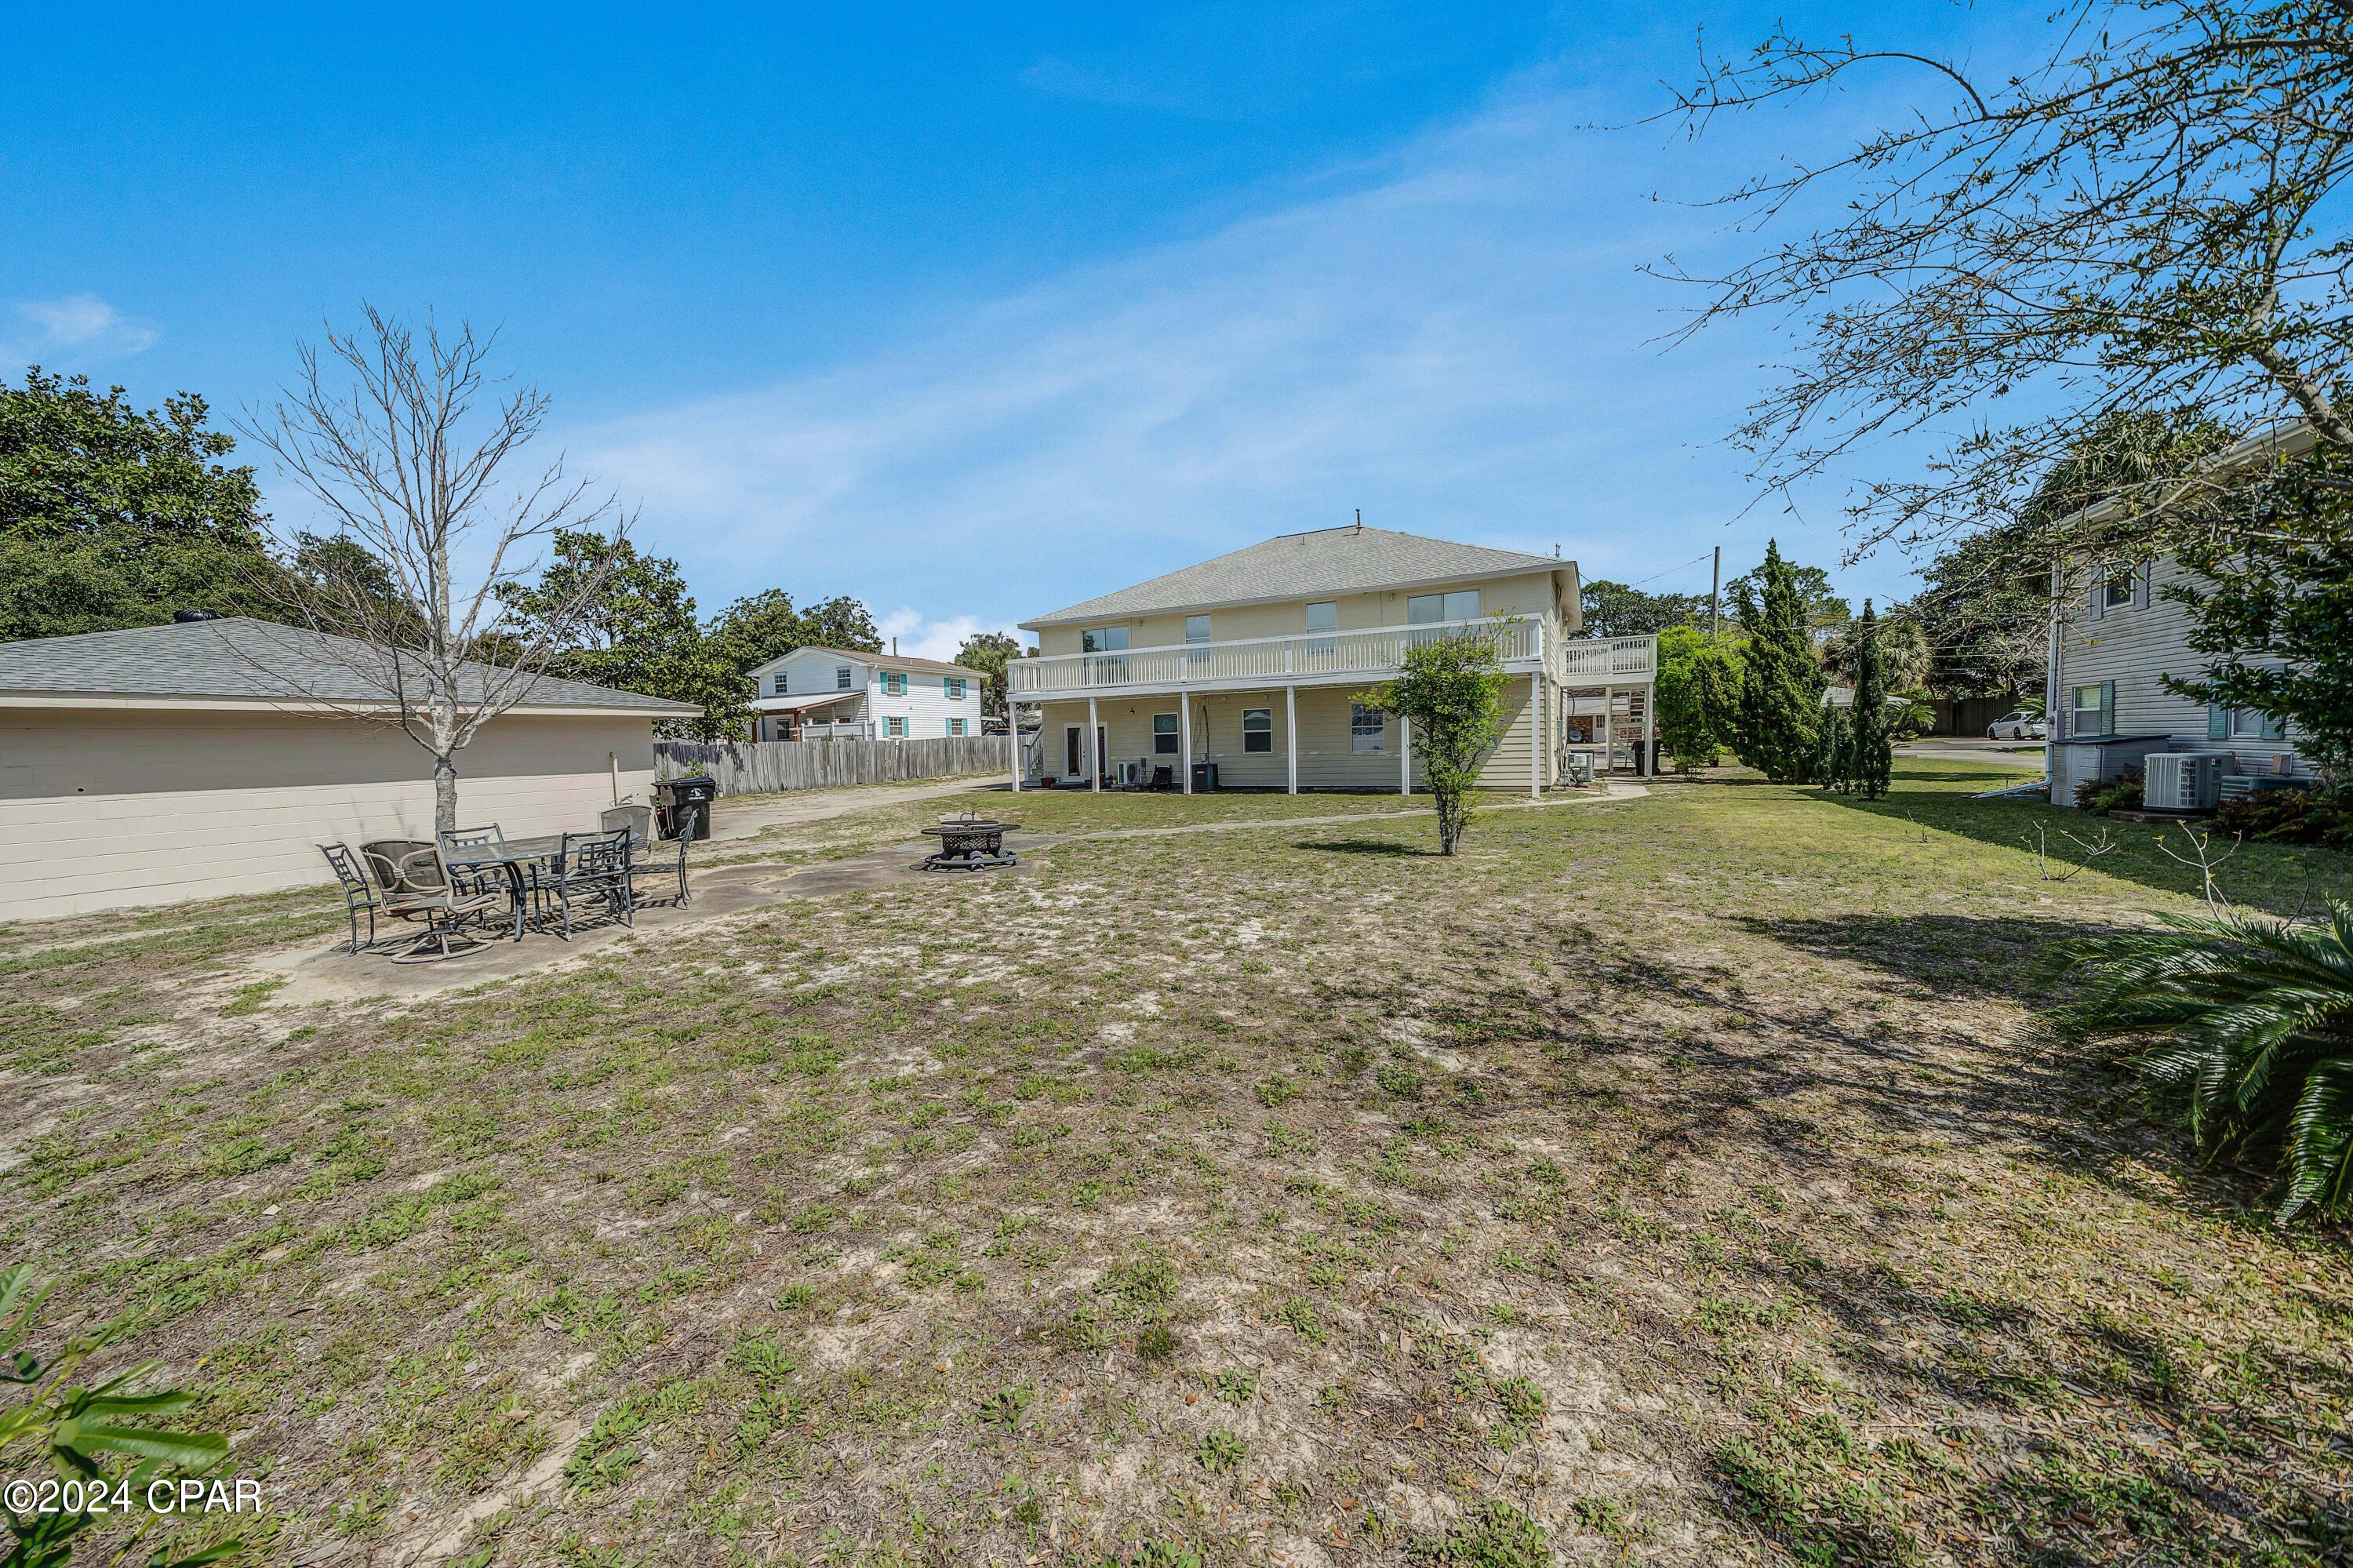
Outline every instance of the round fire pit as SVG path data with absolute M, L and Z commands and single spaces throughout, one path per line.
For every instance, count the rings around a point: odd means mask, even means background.
M 971 871 L 1018 864 L 1018 853 L 1003 849 L 1003 839 L 1006 832 L 1018 830 L 1020 824 L 970 817 L 944 820 L 938 826 L 923 829 L 924 835 L 941 838 L 941 850 L 924 857 L 920 868 L 929 871 L 965 870 Z

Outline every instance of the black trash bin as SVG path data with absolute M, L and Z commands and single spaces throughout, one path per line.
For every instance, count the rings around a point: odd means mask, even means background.
M 693 840 L 708 840 L 711 832 L 712 804 L 717 796 L 716 781 L 705 775 L 659 780 L 656 786 L 657 796 L 662 813 L 664 837 L 678 837 L 676 827 L 682 821 L 681 807 L 694 806 Z
M 1211 761 L 1201 761 L 1192 764 L 1192 787 L 1195 793 L 1214 792 L 1218 788 L 1218 763 Z

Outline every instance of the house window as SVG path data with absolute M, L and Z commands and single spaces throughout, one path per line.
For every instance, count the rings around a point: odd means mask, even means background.
M 2135 589 L 2135 578 L 2133 573 L 2126 572 L 2109 577 L 2105 583 L 2104 604 L 2106 608 L 2128 607 L 2133 603 Z
M 903 716 L 892 716 L 885 719 L 885 736 L 891 738 L 905 738 L 908 733 L 907 727 L 908 720 Z
M 1409 596 L 1408 599 L 1408 622 L 1414 625 L 1474 620 L 1480 618 L 1479 595 L 1477 589 Z
M 2284 739 L 2284 722 L 2275 716 L 2250 708 L 2240 707 L 2225 710 L 2224 738 L 2271 741 Z
M 1242 719 L 1243 748 L 1245 753 L 1271 753 L 1271 708 L 1245 708 Z
M 966 719 L 960 717 L 952 717 L 946 720 L 947 726 L 946 733 L 952 736 L 961 736 L 966 734 Z
M 962 701 L 965 695 L 966 681 L 961 677 L 944 677 L 944 685 L 947 696 L 952 700 Z
M 1359 754 L 1379 754 L 1385 750 L 1385 729 L 1386 716 L 1381 710 L 1352 703 L 1350 715 L 1351 751 Z
M 2072 696 L 2069 732 L 2071 736 L 2094 736 L 2115 735 L 2115 683 L 2108 683 L 2073 687 Z
M 847 664 L 836 667 L 837 690 L 850 690 L 852 669 Z
M 1129 628 L 1124 625 L 1084 630 L 1082 633 L 1082 651 L 1088 652 L 1122 652 L 1129 649 Z
M 786 695 L 788 691 L 788 675 L 784 673 L 778 673 L 772 677 L 772 694 L 776 695 Z
M 1153 742 L 1154 754 L 1157 756 L 1176 756 L 1180 753 L 1179 714 L 1172 712 L 1152 715 Z
M 1211 640 L 1211 617 L 1207 614 L 1191 614 L 1185 618 L 1185 640 L 1188 644 L 1206 643 Z

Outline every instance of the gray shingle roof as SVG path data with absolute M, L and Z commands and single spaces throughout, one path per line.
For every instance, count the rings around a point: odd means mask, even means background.
M 887 652 L 837 648 L 828 645 L 805 644 L 759 667 L 762 671 L 799 652 L 816 652 L 890 668 L 966 675 L 977 679 L 986 679 L 984 673 L 951 662 Z
M 1282 535 L 1020 623 L 1030 630 L 1081 621 L 1124 619 L 1188 608 L 1275 599 L 1322 597 L 1529 571 L 1567 569 L 1569 563 L 1555 558 L 1370 527 L 1345 527 Z
M 0 643 L 0 693 L 146 696 L 164 699 L 308 700 L 358 704 L 385 702 L 389 694 L 367 673 L 373 659 L 358 642 L 317 632 L 240 617 Z M 701 712 L 693 705 L 543 674 L 534 681 L 522 705 L 593 710 L 659 710 L 682 715 Z M 479 683 L 489 667 L 468 665 Z

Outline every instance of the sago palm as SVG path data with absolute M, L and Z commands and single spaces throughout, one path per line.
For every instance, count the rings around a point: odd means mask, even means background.
M 2309 1206 L 2336 1215 L 2353 1211 L 2353 905 L 2332 901 L 2326 919 L 2306 925 L 2238 911 L 2208 917 L 2160 916 L 2167 929 L 2089 938 L 2054 949 L 2042 973 L 2077 987 L 2077 999 L 2054 1010 L 2060 1032 L 2073 1038 L 2156 1037 L 2134 1062 L 2158 1096 L 2185 1108 L 2200 1150 L 2208 1157 L 2276 1168 L 2286 1193 L 2277 1217 L 2284 1224 Z

